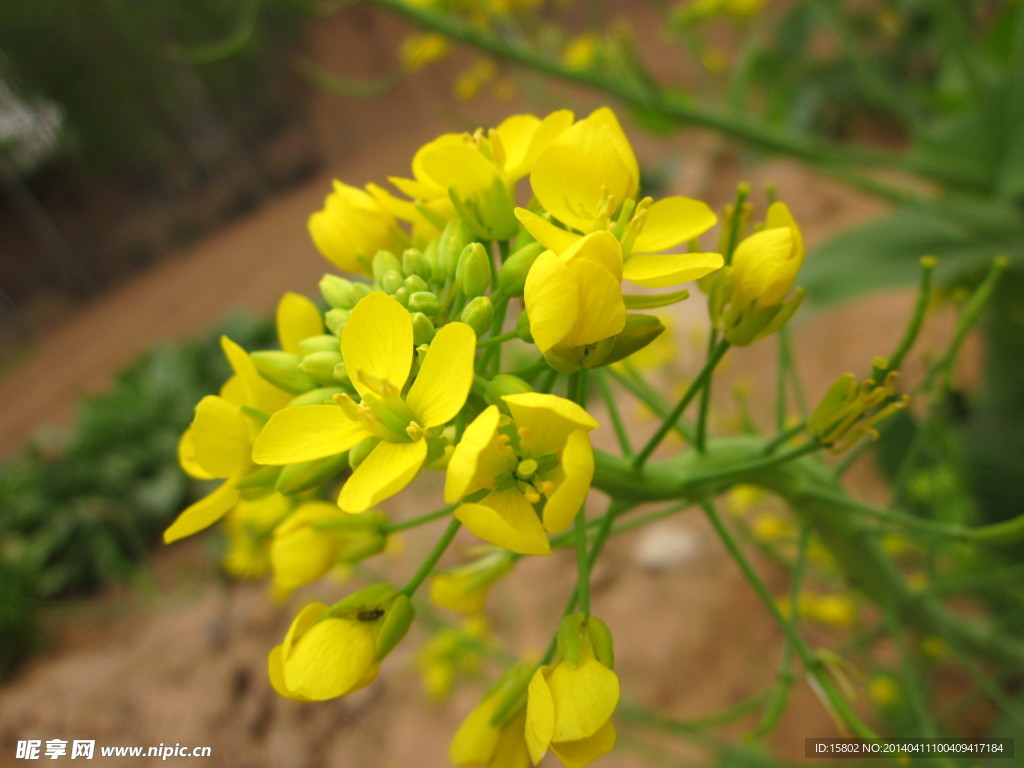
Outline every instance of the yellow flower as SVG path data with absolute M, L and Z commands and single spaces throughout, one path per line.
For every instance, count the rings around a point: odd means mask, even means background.
M 285 352 L 293 354 L 301 354 L 299 342 L 324 333 L 323 314 L 314 302 L 304 296 L 291 292 L 286 292 L 279 301 L 276 313 L 276 327 L 281 349 Z
M 445 57 L 449 49 L 447 38 L 438 34 L 419 34 L 406 37 L 401 43 L 399 53 L 403 69 L 408 72 L 414 72 Z
M 795 311 L 802 299 L 802 292 L 790 299 L 789 294 L 803 261 L 804 249 L 802 236 L 787 207 L 780 201 L 769 207 L 764 229 L 746 238 L 737 246 L 729 269 L 714 283 L 709 296 L 712 315 L 729 342 L 740 347 L 777 331 Z
M 612 749 L 616 739 L 616 731 L 610 720 L 619 700 L 619 680 L 610 668 L 611 658 L 598 658 L 594 635 L 600 630 L 610 653 L 610 638 L 602 623 L 592 617 L 585 621 L 578 615 L 568 617 L 559 633 L 559 646 L 562 657 L 556 664 L 539 667 L 529 683 L 526 716 L 526 739 L 531 759 L 536 766 L 550 748 L 567 768 L 581 768 Z M 564 627 L 573 619 L 579 627 L 579 634 L 566 643 Z
M 261 378 L 250 357 L 242 348 L 226 337 L 222 337 L 221 346 L 235 373 L 224 385 L 219 396 L 205 396 L 196 407 L 194 420 L 179 440 L 179 461 L 185 472 L 198 479 L 225 479 L 223 483 L 208 495 L 186 508 L 164 533 L 164 543 L 170 543 L 205 529 L 223 517 L 243 496 L 238 484 L 258 469 L 250 459 L 254 436 L 258 432 L 262 418 L 283 406 L 292 396 Z
M 407 598 L 385 585 L 375 585 L 359 591 L 333 606 L 317 603 L 308 604 L 294 620 L 282 644 L 275 647 L 269 654 L 268 669 L 272 686 L 281 695 L 301 701 L 319 701 L 339 697 L 363 688 L 375 679 L 379 671 L 381 661 L 406 632 L 412 620 L 412 608 Z
M 503 550 L 495 550 L 472 562 L 449 571 L 437 574 L 432 578 L 430 590 L 430 600 L 439 606 L 458 613 L 469 614 L 478 614 L 483 611 L 489 592 L 494 583 L 511 570 L 514 560 Z
M 327 196 L 324 208 L 310 216 L 308 226 L 310 234 L 316 246 L 323 256 L 343 270 L 367 276 L 372 276 L 371 259 L 378 250 L 402 251 L 405 240 L 392 214 L 385 209 L 374 196 L 364 191 L 335 180 L 333 192 Z
M 463 721 L 452 740 L 449 753 L 452 764 L 464 768 L 529 768 L 530 756 L 524 736 L 527 714 L 522 702 L 516 702 L 497 725 L 492 722 L 498 713 L 499 708 L 506 704 L 506 697 L 516 688 L 521 689 L 529 669 L 523 665 L 519 665 L 508 672 L 493 688 L 484 699 Z
M 329 571 L 332 566 L 340 561 L 355 561 L 381 551 L 387 543 L 383 528 L 389 523 L 383 514 L 370 512 L 355 518 L 340 511 L 335 503 L 312 501 L 301 505 L 283 522 L 275 528 L 270 546 L 270 561 L 273 568 L 275 585 L 282 590 L 290 590 L 320 578 Z
M 289 512 L 289 501 L 282 494 L 272 493 L 251 501 L 243 499 L 239 500 L 224 518 L 224 526 L 227 542 L 227 549 L 222 559 L 222 567 L 227 574 L 236 578 L 257 579 L 265 575 L 270 566 L 266 545 L 267 536 Z
M 341 350 L 348 375 L 360 397 L 359 404 L 346 394 L 336 395 L 337 404 L 309 405 L 284 409 L 272 415 L 253 446 L 253 461 L 268 465 L 292 464 L 341 454 L 366 439 L 375 444 L 342 488 L 338 503 L 345 512 L 359 513 L 402 490 L 418 473 L 428 457 L 428 440 L 461 410 L 472 383 L 476 339 L 471 327 L 459 322 L 447 324 L 437 332 L 407 393 L 401 394 L 411 374 L 413 358 L 413 329 L 411 316 L 395 299 L 376 291 L 361 299 L 354 307 L 342 333 Z
M 581 406 L 549 394 L 525 393 L 503 396 L 513 417 L 503 417 L 496 406 L 487 407 L 467 428 L 448 464 L 445 491 L 446 503 L 461 503 L 453 514 L 470 530 L 482 539 L 520 554 L 546 554 L 551 551 L 546 532 L 557 533 L 566 529 L 574 519 L 588 492 L 594 469 L 593 455 L 588 432 L 599 425 Z
M 571 112 L 554 112 L 543 120 L 531 115 L 513 115 L 491 131 L 479 130 L 473 134 L 444 134 L 418 150 L 412 161 L 413 179 L 391 177 L 391 182 L 409 197 L 435 206 L 440 201 L 457 213 L 476 235 L 483 239 L 508 240 L 516 234 L 518 225 L 514 213 L 515 183 L 528 173 L 536 157 L 572 120 Z
M 559 357 L 573 357 L 573 350 L 610 338 L 622 331 L 626 322 L 626 309 L 621 290 L 622 269 L 621 252 L 618 241 L 609 232 L 596 232 L 579 239 L 560 255 L 548 250 L 539 256 L 528 273 L 524 290 L 524 299 L 530 322 L 530 331 L 541 353 L 547 356 L 553 351 Z
M 565 229 L 529 210 L 519 208 L 514 212 L 529 233 L 546 247 L 560 253 L 568 249 L 580 236 L 599 231 L 613 231 L 621 242 L 623 265 L 620 278 L 648 287 L 666 287 L 697 279 L 721 267 L 724 259 L 717 253 L 664 253 L 694 239 L 712 227 L 718 221 L 713 211 L 703 202 L 679 196 L 671 197 L 655 202 L 649 197 L 636 201 L 639 185 L 639 169 L 634 153 L 613 112 L 605 106 L 562 132 L 538 157 L 530 177 L 533 190 L 538 201 Z

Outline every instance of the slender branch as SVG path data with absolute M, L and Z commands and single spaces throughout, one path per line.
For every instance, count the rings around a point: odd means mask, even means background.
M 422 583 L 426 579 L 457 533 L 461 523 L 457 518 L 453 518 L 431 552 L 400 592 L 410 597 L 414 594 Z

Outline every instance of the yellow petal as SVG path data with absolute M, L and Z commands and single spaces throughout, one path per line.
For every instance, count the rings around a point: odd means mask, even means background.
M 469 325 L 459 322 L 444 325 L 434 337 L 406 399 L 407 404 L 415 415 L 420 426 L 427 428 L 444 425 L 458 414 L 465 402 L 473 382 L 474 370 L 473 362 L 476 346 L 476 335 Z
M 433 148 L 422 156 L 423 169 L 433 182 L 445 190 L 453 187 L 459 196 L 464 199 L 490 189 L 497 174 L 495 166 L 474 147 L 464 143 L 451 143 Z
M 498 137 L 504 152 L 504 169 L 509 182 L 513 184 L 519 179 L 528 174 L 532 163 L 530 152 L 534 136 L 542 121 L 534 115 L 523 114 L 508 117 L 494 129 Z
M 466 428 L 459 442 L 455 447 L 446 470 L 445 495 L 445 503 L 450 504 L 456 503 L 479 488 L 476 482 L 481 455 L 492 443 L 496 437 L 500 414 L 497 406 L 489 406 Z
M 609 144 L 615 151 L 619 159 L 628 170 L 631 179 L 632 187 L 620 192 L 612 186 L 612 192 L 617 195 L 617 202 L 620 203 L 627 198 L 634 198 L 640 175 L 638 163 L 629 141 L 621 127 L 614 112 L 609 107 L 600 107 L 576 125 L 594 123 L 602 127 L 603 132 L 591 139 L 601 151 Z
M 574 147 L 555 144 L 540 154 L 531 173 L 530 182 L 536 197 L 543 207 L 561 222 L 583 233 L 591 232 L 601 207 L 605 179 L 600 168 L 584 153 Z M 624 174 L 628 172 L 620 163 L 614 171 Z M 617 163 L 612 154 L 608 159 L 610 164 Z
M 196 405 L 195 418 L 190 428 L 191 440 L 195 453 L 195 461 L 213 477 L 228 477 L 239 473 L 248 467 L 252 443 L 248 421 L 237 408 L 218 396 L 207 395 Z
M 307 525 L 281 534 L 282 525 L 276 529 L 270 547 L 270 560 L 274 575 L 275 586 L 285 590 L 291 590 L 320 578 L 327 572 L 334 563 L 338 554 L 337 535 L 329 531 L 321 531 Z M 336 505 L 329 505 L 337 516 L 340 512 Z
M 518 427 L 526 427 L 530 432 L 521 438 L 524 451 L 534 458 L 557 453 L 565 447 L 570 434 L 578 430 L 589 431 L 599 426 L 598 422 L 581 406 L 569 400 L 554 395 L 539 393 L 521 393 L 502 397 L 509 406 L 513 419 Z
M 652 204 L 648 210 L 643 228 L 637 238 L 633 247 L 633 252 L 653 252 L 665 250 L 686 242 L 702 234 L 715 225 L 717 217 L 710 207 L 704 202 L 679 196 L 675 196 L 660 200 Z
M 795 258 L 802 261 L 804 254 L 804 246 L 802 234 L 795 220 L 786 205 L 778 200 L 770 205 L 766 215 L 765 229 L 789 227 L 793 232 Z
M 216 522 L 228 512 L 239 499 L 240 493 L 230 480 L 221 485 L 211 493 L 186 508 L 165 531 L 163 537 L 164 543 L 168 544 L 202 530 Z
M 575 244 L 580 238 L 579 234 L 572 233 L 555 225 L 536 214 L 524 208 L 515 208 L 514 212 L 517 218 L 527 231 L 539 242 L 545 247 L 559 254 L 565 251 Z
M 456 766 L 488 766 L 497 748 L 501 732 L 489 723 L 500 700 L 497 696 L 491 696 L 478 705 L 462 722 L 455 734 L 450 745 L 449 754 L 452 763 Z
M 360 370 L 380 379 L 387 379 L 399 390 L 403 389 L 412 364 L 413 342 L 412 320 L 407 310 L 395 299 L 381 292 L 373 292 L 361 299 L 353 309 L 342 333 L 341 347 L 345 365 L 352 383 L 363 398 L 373 394 L 372 390 L 360 380 L 358 374 Z
M 272 415 L 253 445 L 252 458 L 256 463 L 266 465 L 288 465 L 341 454 L 372 434 L 359 422 L 350 420 L 338 405 L 310 405 L 285 408 Z
M 474 586 L 472 577 L 450 573 L 440 573 L 432 578 L 430 588 L 430 599 L 434 604 L 457 613 L 472 615 L 483 613 L 489 592 L 490 584 L 486 584 L 482 586 Z
M 579 311 L 579 290 L 568 267 L 552 251 L 546 251 L 539 256 L 528 273 L 524 290 L 524 298 L 530 322 L 530 329 L 536 344 L 543 354 L 559 343 L 569 334 L 576 322 Z
M 569 527 L 582 506 L 590 487 L 594 471 L 594 462 L 592 449 L 589 437 L 585 431 L 577 430 L 569 435 L 561 457 L 561 467 L 564 478 L 555 491 L 548 499 L 543 511 L 544 528 L 550 533 L 560 533 Z
M 268 657 L 268 674 L 273 689 L 280 695 L 298 701 L 309 701 L 309 699 L 302 695 L 289 690 L 285 684 L 282 657 L 282 646 L 278 645 L 271 650 Z
M 555 742 L 551 743 L 551 749 L 566 768 L 583 768 L 599 757 L 610 752 L 614 747 L 617 735 L 613 724 L 609 721 L 592 736 L 579 740 L 563 742 Z
M 530 172 L 540 154 L 559 138 L 573 123 L 574 115 L 571 111 L 563 109 L 551 113 L 542 120 L 533 135 L 528 154 L 525 162 L 527 166 L 522 173 L 526 174 Z
M 532 762 L 537 765 L 546 753 L 554 736 L 555 704 L 546 678 L 550 673 L 553 667 L 543 666 L 536 670 L 528 686 L 525 731 L 525 738 Z
M 592 262 L 601 266 L 611 274 L 617 282 L 622 280 L 623 260 L 621 246 L 618 240 L 608 231 L 602 230 L 590 234 L 577 240 L 573 245 L 561 254 L 563 261 L 570 264 L 577 259 L 582 259 Z
M 626 310 L 620 283 L 605 267 L 593 261 L 577 258 L 567 264 L 578 287 L 578 314 L 572 330 L 561 340 L 559 347 L 575 347 L 595 343 L 622 332 L 626 322 Z
M 582 739 L 592 736 L 609 720 L 617 705 L 619 697 L 619 682 L 617 676 L 592 656 L 586 657 L 578 667 L 564 661 L 555 666 L 548 680 L 555 711 L 554 734 L 551 741 L 562 742 Z
M 542 525 L 533 508 L 518 489 L 513 488 L 491 493 L 478 503 L 461 504 L 453 514 L 472 532 L 480 538 L 519 554 L 550 554 L 550 546 Z
M 374 662 L 377 630 L 375 623 L 341 619 L 327 619 L 318 622 L 295 641 L 283 661 L 284 682 L 288 690 L 314 701 L 326 700 L 347 694 L 359 683 Z
M 502 727 L 500 737 L 492 761 L 487 764 L 487 768 L 525 768 L 530 757 L 525 738 L 526 709 Z
M 324 332 L 322 315 L 316 304 L 306 297 L 292 292 L 285 292 L 278 305 L 276 315 L 276 324 L 279 341 L 283 350 L 293 354 L 300 354 L 298 342 Z
M 322 255 L 343 270 L 369 276 L 371 272 L 370 261 L 378 249 L 396 249 L 398 232 L 394 218 L 367 192 L 336 180 L 331 194 L 327 196 L 323 209 L 311 215 L 308 221 L 308 227 L 311 238 Z
M 178 458 L 179 464 L 186 473 L 195 478 L 205 480 L 215 478 L 199 464 L 196 455 L 193 439 L 192 428 L 188 427 L 182 434 L 178 443 Z
M 255 365 L 245 350 L 226 336 L 222 336 L 220 341 L 222 349 L 236 375 L 241 382 L 246 402 L 238 404 L 251 407 L 269 414 L 283 407 L 294 395 L 278 388 L 261 377 L 257 371 Z
M 718 253 L 682 253 L 678 254 L 666 253 L 634 253 L 625 263 L 623 273 L 625 279 L 636 284 L 648 287 L 668 287 L 698 279 L 724 266 L 724 258 Z
M 418 474 L 426 458 L 427 446 L 425 439 L 409 443 L 394 443 L 382 441 L 369 454 L 344 484 L 337 504 L 348 513 L 360 513 L 399 492 Z
M 760 307 L 779 305 L 788 294 L 801 264 L 800 260 L 796 258 L 799 233 L 791 227 L 764 229 L 744 239 L 737 248 L 733 257 L 732 270 L 734 292 L 732 299 L 736 305 L 755 304 Z
M 287 657 L 296 641 L 321 619 L 329 609 L 328 605 L 317 602 L 306 604 L 292 622 L 282 644 L 282 656 Z

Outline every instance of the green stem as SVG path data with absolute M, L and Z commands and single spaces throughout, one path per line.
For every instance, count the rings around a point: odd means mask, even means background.
M 904 333 L 891 356 L 887 360 L 887 368 L 883 370 L 877 367 L 873 370 L 872 378 L 879 382 L 883 379 L 887 371 L 899 371 L 906 356 L 912 348 L 918 336 L 923 323 L 931 296 L 931 282 L 936 261 L 934 257 L 924 257 L 920 260 L 921 272 L 916 302 Z
M 578 572 L 577 583 L 578 604 L 585 617 L 589 617 L 590 613 L 589 584 L 589 562 L 587 544 L 587 530 L 586 509 L 584 504 L 576 515 L 575 524 L 575 537 L 577 568 Z
M 387 535 L 414 528 L 424 525 L 446 516 L 452 513 L 457 505 L 451 505 L 419 517 L 389 525 L 384 530 L 385 535 Z
M 768 444 L 765 449 L 766 454 L 770 455 L 781 446 L 801 433 L 806 427 L 806 423 L 802 422 L 781 433 Z
M 634 469 L 639 471 L 673 426 L 696 394 L 702 390 L 709 379 L 713 371 L 729 348 L 729 343 L 723 340 L 710 355 L 704 367 L 673 409 L 665 418 L 655 433 L 636 456 L 633 462 Z
M 861 738 L 873 739 L 878 737 L 859 717 L 839 691 L 835 683 L 823 668 L 819 660 L 796 631 L 792 623 L 783 617 L 771 593 L 753 568 L 720 518 L 713 504 L 705 498 L 701 504 L 712 526 L 768 612 L 789 640 L 791 644 L 801 658 L 805 668 L 827 700 L 832 710 Z
M 619 384 L 629 392 L 657 417 L 664 419 L 671 410 L 658 393 L 651 388 L 643 379 L 638 376 L 628 360 L 621 363 L 624 374 L 612 368 L 606 369 L 607 373 Z M 672 428 L 686 441 L 692 443 L 693 435 L 684 423 L 678 422 Z
M 477 345 L 479 347 L 484 347 L 519 338 L 518 331 L 512 330 L 505 333 L 487 338 L 482 340 L 478 340 Z
M 408 582 L 399 592 L 411 597 L 430 573 L 457 533 L 461 525 L 459 519 L 453 518 L 431 552 Z

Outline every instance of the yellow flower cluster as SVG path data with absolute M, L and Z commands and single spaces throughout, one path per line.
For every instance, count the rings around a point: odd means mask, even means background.
M 701 251 L 696 241 L 718 221 L 706 203 L 678 196 L 657 200 L 642 195 L 637 159 L 613 112 L 604 107 L 579 120 L 569 111 L 510 117 L 494 129 L 439 136 L 415 153 L 408 176 L 391 178 L 396 194 L 372 183 L 362 189 L 336 182 L 322 209 L 308 219 L 312 241 L 329 261 L 350 275 L 326 275 L 320 283 L 323 306 L 296 294 L 285 294 L 276 312 L 280 349 L 247 352 L 226 338 L 222 346 L 234 373 L 218 394 L 202 398 L 180 443 L 180 464 L 195 478 L 221 481 L 213 491 L 186 509 L 164 534 L 168 542 L 192 535 L 228 515 L 232 573 L 257 575 L 268 569 L 284 594 L 322 577 L 338 564 L 355 563 L 383 551 L 394 531 L 418 526 L 418 520 L 393 521 L 376 507 L 402 491 L 424 470 L 444 471 L 444 509 L 426 518 L 448 517 L 449 529 L 434 558 L 402 589 L 375 584 L 330 605 L 314 603 L 304 607 L 269 660 L 270 680 L 282 696 L 321 701 L 367 686 L 414 619 L 411 599 L 461 525 L 491 546 L 462 566 L 433 574 L 429 595 L 441 607 L 472 617 L 482 614 L 489 590 L 524 556 L 548 554 L 556 537 L 575 523 L 590 489 L 596 465 L 589 432 L 598 427 L 576 385 L 568 399 L 550 392 L 560 372 L 578 384 L 584 372 L 624 359 L 652 342 L 664 328 L 658 318 L 629 310 L 669 305 L 688 296 L 686 292 L 624 294 L 623 280 L 648 289 L 670 288 L 707 276 L 724 266 L 722 254 Z M 451 749 L 456 765 L 523 766 L 552 750 L 566 766 L 582 766 L 611 749 L 616 735 L 610 719 L 619 698 L 608 629 L 584 609 L 564 620 L 555 657 L 499 684 L 462 726 Z M 765 230 L 744 240 L 736 251 L 718 318 L 727 338 L 762 335 L 776 326 L 802 254 L 799 233 L 785 209 L 772 208 Z M 446 690 L 454 673 L 449 651 L 473 640 L 466 634 L 439 641 L 423 662 L 435 693 Z M 529 362 L 512 376 L 502 365 L 506 340 Z

